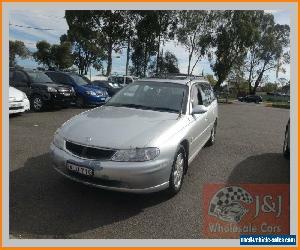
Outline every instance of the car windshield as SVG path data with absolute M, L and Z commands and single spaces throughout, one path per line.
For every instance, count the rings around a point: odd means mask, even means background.
M 111 76 L 109 80 L 113 83 L 122 84 L 124 84 L 124 78 L 123 77 L 113 76 L 112 78 Z
M 127 86 L 120 91 L 109 100 L 106 105 L 109 106 L 120 106 L 141 109 L 148 109 L 153 110 L 170 112 L 174 112 L 179 113 L 182 109 L 183 113 L 187 105 L 184 105 L 187 91 L 187 86 L 173 83 L 161 82 L 136 82 Z
M 74 81 L 77 85 L 85 85 L 89 84 L 89 81 L 80 76 L 75 74 L 71 74 L 70 76 Z
M 41 72 L 28 72 L 28 74 L 32 82 L 37 83 L 54 83 L 45 73 Z

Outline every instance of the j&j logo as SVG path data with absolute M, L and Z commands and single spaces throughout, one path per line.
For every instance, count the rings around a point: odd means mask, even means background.
M 211 200 L 209 205 L 209 209 L 208 214 L 216 217 L 224 221 L 231 222 L 240 222 L 241 218 L 249 211 L 243 206 L 243 202 L 249 204 L 253 202 L 253 199 L 249 192 L 244 189 L 240 187 L 235 186 L 225 187 L 220 190 L 215 194 Z

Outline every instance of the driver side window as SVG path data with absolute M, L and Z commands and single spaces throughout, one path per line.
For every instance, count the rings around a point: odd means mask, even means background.
M 200 85 L 193 85 L 191 91 L 191 100 L 192 108 L 196 106 L 197 105 L 202 105 L 202 99 L 201 90 L 199 86 Z

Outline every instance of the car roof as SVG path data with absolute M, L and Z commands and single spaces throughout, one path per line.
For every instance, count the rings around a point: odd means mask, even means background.
M 165 82 L 178 84 L 185 85 L 192 85 L 193 83 L 197 83 L 201 82 L 210 84 L 209 83 L 207 80 L 203 79 L 195 79 L 187 78 L 183 79 L 165 78 L 143 78 L 136 81 L 137 82 L 156 82 L 160 83 Z

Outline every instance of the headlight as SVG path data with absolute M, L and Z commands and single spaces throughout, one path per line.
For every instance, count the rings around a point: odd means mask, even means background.
M 64 140 L 62 136 L 61 137 L 57 131 L 54 135 L 53 144 L 57 147 L 61 149 L 64 149 L 65 140 Z
M 57 90 L 53 87 L 47 87 L 47 91 L 50 92 L 55 93 L 53 92 L 57 92 Z
M 24 92 L 23 95 L 23 99 L 28 99 L 26 94 Z
M 89 95 L 96 96 L 96 92 L 94 91 L 86 91 L 86 94 Z
M 158 156 L 160 152 L 158 148 L 137 148 L 133 149 L 123 150 L 118 150 L 113 156 L 111 159 L 112 161 L 127 162 L 139 162 L 152 160 Z

